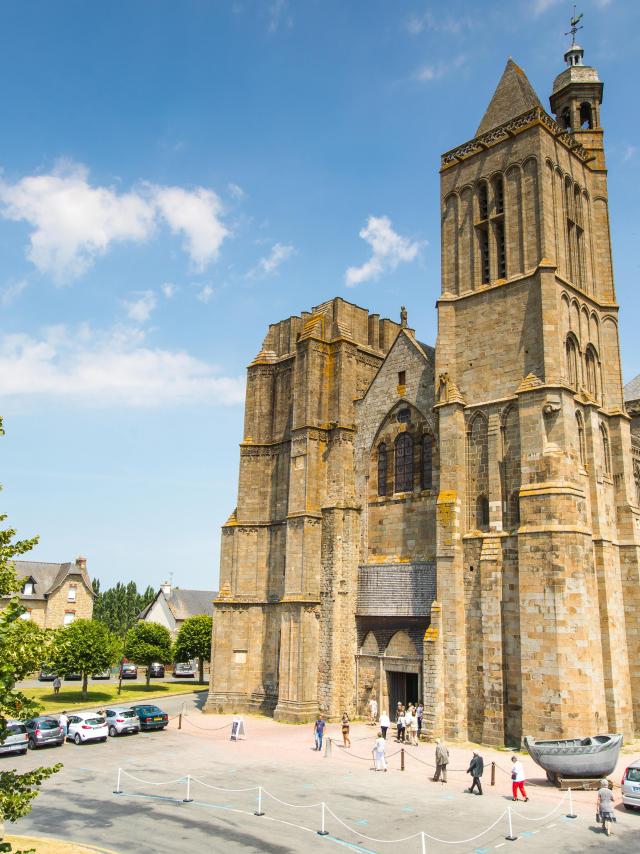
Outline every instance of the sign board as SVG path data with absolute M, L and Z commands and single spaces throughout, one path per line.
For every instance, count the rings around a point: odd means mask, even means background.
M 230 740 L 235 741 L 246 738 L 246 734 L 245 730 L 244 721 L 242 717 L 236 716 L 233 720 L 231 726 L 231 733 Z

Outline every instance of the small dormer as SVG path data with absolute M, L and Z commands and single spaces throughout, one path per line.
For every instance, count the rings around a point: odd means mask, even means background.
M 22 596 L 33 596 L 36 592 L 35 588 L 36 584 L 35 580 L 32 576 L 28 576 L 30 577 L 25 578 L 21 591 Z

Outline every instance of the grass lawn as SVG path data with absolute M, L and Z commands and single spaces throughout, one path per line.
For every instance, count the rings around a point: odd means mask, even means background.
M 153 682 L 148 686 L 141 684 L 122 683 L 122 693 L 118 695 L 118 683 L 101 686 L 97 691 L 90 685 L 87 700 L 83 700 L 80 688 L 68 688 L 64 686 L 60 689 L 59 694 L 55 695 L 51 687 L 25 688 L 21 690 L 26 696 L 37 701 L 43 705 L 45 712 L 53 712 L 72 709 L 91 708 L 100 705 L 119 703 L 126 704 L 142 699 L 148 699 L 165 697 L 198 691 L 207 690 L 207 686 L 200 683 L 174 683 L 170 684 Z
M 3 840 L 12 844 L 15 850 L 25 850 L 36 849 L 37 854 L 94 854 L 94 852 L 106 852 L 107 849 L 99 848 L 53 839 L 35 838 L 20 836 L 8 836 Z

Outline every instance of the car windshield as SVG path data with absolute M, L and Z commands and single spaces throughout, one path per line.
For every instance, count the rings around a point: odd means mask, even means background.
M 143 706 L 139 707 L 139 711 L 145 714 L 156 714 L 160 713 L 160 708 L 153 706 Z
M 57 721 L 51 719 L 48 719 L 37 722 L 37 727 L 42 730 L 51 730 L 56 729 L 60 726 Z
M 629 768 L 627 772 L 627 781 L 636 783 L 640 782 L 640 768 Z
M 131 718 L 136 717 L 136 713 L 132 710 L 128 710 L 121 713 L 121 716 L 125 718 Z
M 97 717 L 95 718 L 87 718 L 84 722 L 92 726 L 102 726 L 105 722 L 104 718 Z

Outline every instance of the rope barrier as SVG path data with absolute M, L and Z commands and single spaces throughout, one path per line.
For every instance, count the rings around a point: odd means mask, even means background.
M 199 779 L 192 776 L 190 779 L 208 788 L 220 791 L 235 793 L 242 792 L 255 791 L 259 789 L 259 786 L 255 786 L 243 788 L 230 788 L 218 787 L 207 783 Z
M 292 804 L 284 801 L 280 799 L 276 796 L 271 793 L 266 789 L 262 788 L 262 793 L 267 795 L 274 800 L 283 805 L 293 808 L 302 809 L 322 806 L 322 803 L 320 802 L 312 804 Z
M 121 773 L 126 776 L 130 778 L 146 785 L 168 785 L 173 784 L 178 782 L 182 782 L 186 780 L 186 775 L 183 776 L 174 780 L 159 782 L 148 781 L 137 777 L 123 769 L 121 769 Z
M 548 813 L 541 817 L 534 817 L 526 816 L 518 812 L 514 809 L 512 809 L 513 814 L 528 821 L 541 821 L 545 820 L 558 810 L 563 804 L 567 797 L 567 793 L 566 792 L 558 804 Z
M 192 726 L 203 731 L 210 732 L 215 732 L 220 731 L 224 729 L 228 730 L 231 724 L 227 723 L 219 727 L 213 728 L 203 727 L 198 725 L 194 723 L 190 720 L 190 716 L 183 714 L 182 716 L 182 720 L 188 722 Z

